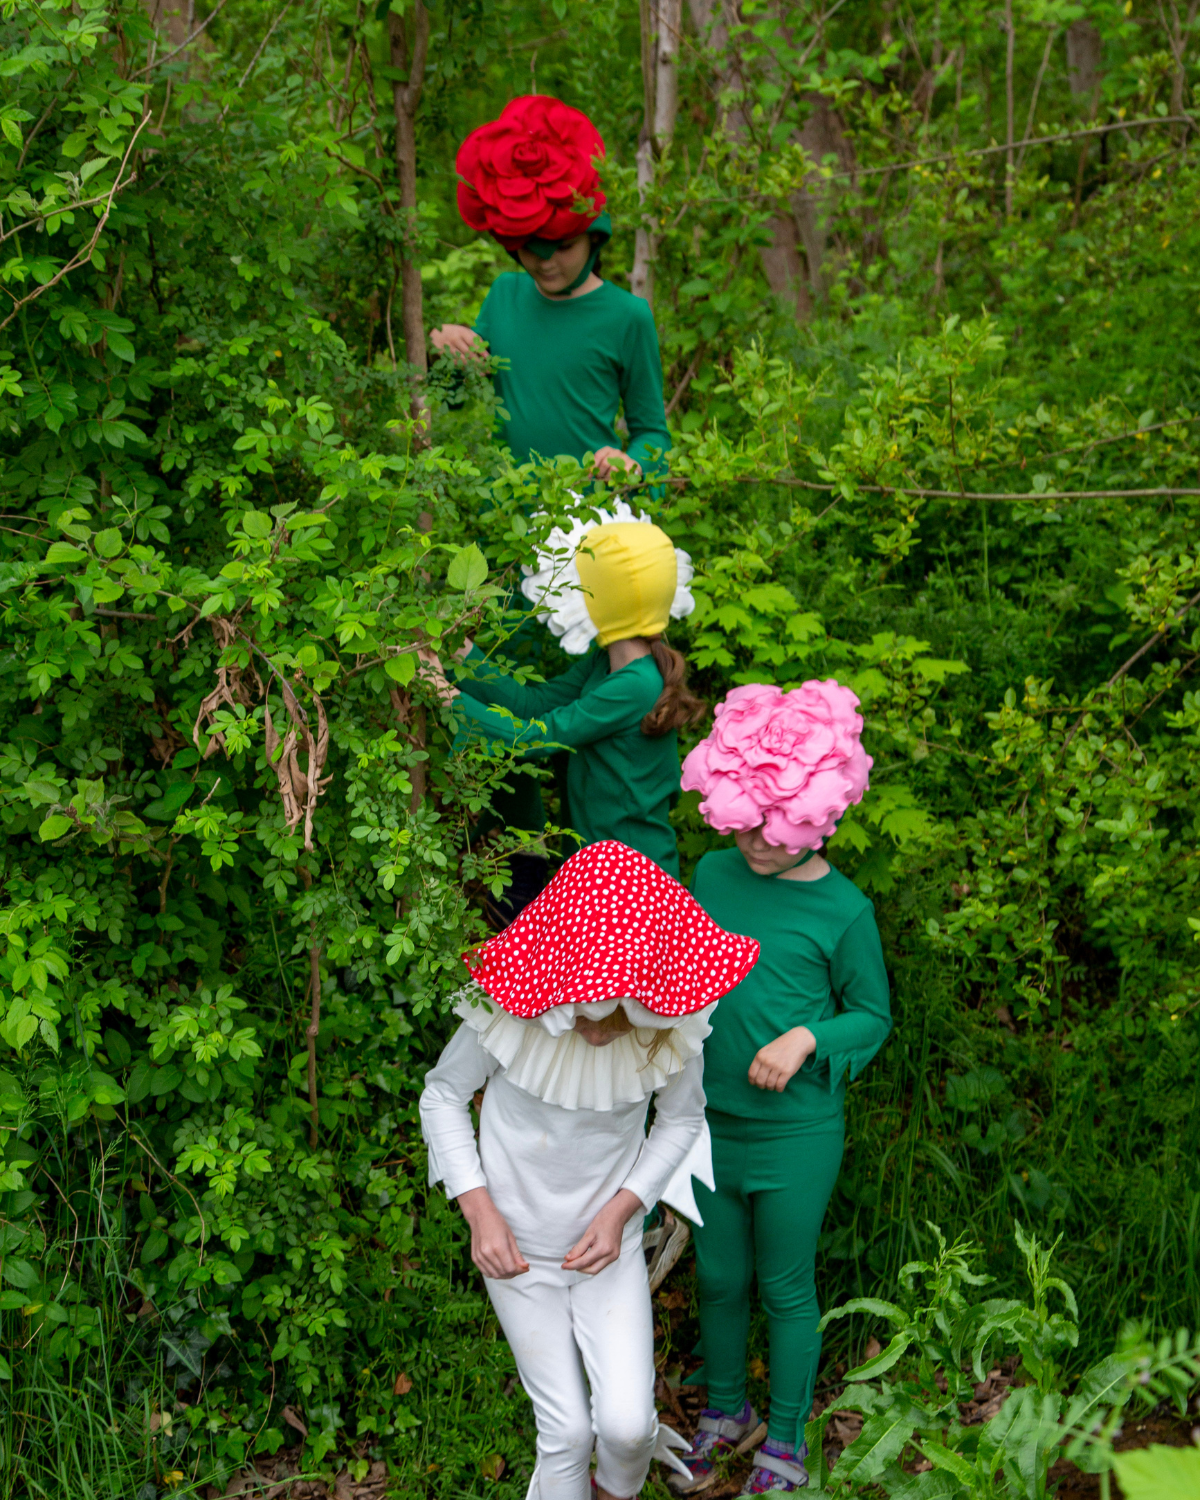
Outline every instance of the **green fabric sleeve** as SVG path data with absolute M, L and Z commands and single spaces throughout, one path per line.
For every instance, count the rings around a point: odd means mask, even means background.
M 522 684 L 491 663 L 475 645 L 455 672 L 455 679 L 464 694 L 483 704 L 496 705 L 523 719 L 535 718 L 576 701 L 596 665 L 591 653 L 580 658 L 567 672 L 545 682 Z
M 657 333 L 652 314 L 632 319 L 619 384 L 628 432 L 627 453 L 648 473 L 662 472 L 666 467 L 663 459 L 651 460 L 649 449 L 659 449 L 665 455 L 671 447 L 664 406 L 661 363 Z
M 584 697 L 529 718 L 503 713 L 474 699 L 464 691 L 454 704 L 454 713 L 467 722 L 475 734 L 523 751 L 530 759 L 547 757 L 560 747 L 579 748 L 630 729 L 639 722 L 654 702 L 647 703 L 645 679 L 617 672 Z
M 490 345 L 493 337 L 491 314 L 494 309 L 493 295 L 495 288 L 495 282 L 486 296 L 473 325 L 474 332 Z
M 838 1015 L 808 1025 L 818 1044 L 810 1063 L 815 1069 L 827 1061 L 830 1091 L 837 1088 L 847 1070 L 852 1081 L 872 1059 L 882 1045 L 892 1026 L 887 972 L 873 911 L 868 907 L 847 927 L 836 947 L 830 963 L 831 990 L 842 1008 Z

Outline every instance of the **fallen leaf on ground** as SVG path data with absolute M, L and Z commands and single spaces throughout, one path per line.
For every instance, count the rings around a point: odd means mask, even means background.
M 402 1371 L 397 1376 L 393 1388 L 393 1394 L 397 1396 L 405 1395 L 411 1391 L 413 1383 L 407 1373 Z
M 493 1480 L 499 1480 L 505 1471 L 505 1460 L 501 1454 L 493 1454 L 483 1460 L 480 1465 L 480 1471 L 483 1477 Z
M 283 1420 L 303 1437 L 307 1437 L 308 1429 L 300 1415 L 289 1405 L 285 1405 L 281 1413 Z

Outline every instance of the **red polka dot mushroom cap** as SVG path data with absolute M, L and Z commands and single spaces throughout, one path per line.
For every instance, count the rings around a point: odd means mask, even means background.
M 511 1015 L 530 1020 L 559 1005 L 594 1003 L 624 996 L 636 1000 L 656 1017 L 681 1018 L 710 1005 L 741 982 L 759 958 L 758 941 L 724 931 L 704 911 L 684 887 L 645 856 L 616 841 L 601 841 L 579 850 L 563 866 L 543 892 L 504 931 L 463 957 L 468 969 L 486 994 Z

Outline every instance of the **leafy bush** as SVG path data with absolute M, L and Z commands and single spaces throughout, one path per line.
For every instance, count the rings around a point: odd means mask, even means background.
M 522 832 L 471 841 L 509 764 L 453 745 L 455 726 L 417 672 L 418 647 L 455 648 L 468 632 L 527 672 L 559 670 L 562 658 L 507 606 L 519 568 L 586 478 L 571 462 L 515 469 L 497 442 L 487 371 L 418 373 L 403 361 L 402 266 L 416 265 L 430 319 L 470 316 L 502 259 L 465 239 L 452 205 L 456 140 L 526 77 L 598 112 L 618 226 L 604 274 L 627 276 L 637 212 L 638 34 L 623 7 L 593 7 L 582 25 L 528 4 L 436 10 L 418 127 L 419 209 L 403 209 L 394 165 L 393 28 L 416 8 L 214 7 L 191 46 L 166 42 L 133 0 L 11 0 L 0 8 L 0 590 L 2 594 L 0 1075 L 4 1493 L 140 1494 L 225 1480 L 253 1456 L 290 1451 L 311 1471 L 387 1457 L 402 1494 L 520 1494 L 532 1424 L 465 1256 L 459 1217 L 426 1188 L 414 1099 L 446 1032 L 442 1003 Z M 680 69 L 685 108 L 647 200 L 661 223 L 656 307 L 676 436 L 669 486 L 637 497 L 696 558 L 698 610 L 679 635 L 710 698 L 738 682 L 837 674 L 863 697 L 875 782 L 834 842 L 835 857 L 876 899 L 893 963 L 899 1032 L 850 1096 L 850 1146 L 823 1247 L 823 1283 L 837 1296 L 877 1294 L 914 1257 L 934 1264 L 924 1220 L 969 1224 L 1005 1294 L 1021 1276 L 1007 1245 L 1014 1212 L 1051 1237 L 1079 1299 L 1078 1344 L 1053 1348 L 1046 1396 L 1103 1353 L 1123 1320 L 1200 1325 L 1196 941 L 1196 659 L 1195 169 L 1175 120 L 1172 71 L 1140 44 L 1153 19 L 1102 8 L 1104 134 L 1030 148 L 1006 209 L 986 88 L 1004 49 L 976 6 L 937 13 L 937 80 L 867 14 L 797 18 L 785 37 L 753 6 L 722 36 L 691 31 Z M 818 199 L 826 259 L 808 268 L 807 311 L 767 293 L 760 251 Z M 1084 110 L 1038 33 L 1017 47 L 1017 78 L 1056 135 Z M 688 865 L 714 841 L 685 797 L 676 816 Z M 797 144 L 820 105 L 838 152 Z M 823 178 L 814 157 L 839 153 L 847 174 Z

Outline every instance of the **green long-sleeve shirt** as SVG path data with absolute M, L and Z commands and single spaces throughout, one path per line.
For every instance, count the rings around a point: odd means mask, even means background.
M 754 874 L 737 848 L 708 853 L 697 865 L 691 889 L 700 905 L 724 929 L 759 940 L 760 958 L 747 977 L 718 1003 L 705 1049 L 705 1090 L 710 1107 L 726 1114 L 757 1119 L 815 1122 L 841 1114 L 847 1071 L 853 1079 L 879 1050 L 891 1027 L 888 978 L 871 902 L 836 868 L 818 880 L 800 881 Z M 810 1029 L 818 1049 L 780 1093 L 750 1085 L 747 1072 L 760 1048 L 797 1025 Z
M 531 277 L 523 272 L 500 274 L 490 289 L 474 325 L 492 353 L 508 362 L 494 377 L 501 406 L 509 414 L 503 435 L 519 464 L 536 455 L 547 459 L 566 454 L 579 460 L 605 446 L 622 446 L 613 424 L 622 405 L 629 434 L 625 450 L 646 470 L 653 469 L 648 450 L 667 451 L 671 447 L 664 409 L 660 355 L 653 314 L 647 302 L 607 282 L 581 297 L 551 299 L 540 293 Z
M 606 651 L 595 648 L 563 674 L 542 684 L 522 685 L 488 665 L 477 651 L 470 653 L 459 672 L 460 695 L 453 710 L 473 735 L 521 750 L 527 759 L 545 758 L 564 745 L 572 750 L 567 773 L 567 820 L 586 844 L 613 838 L 641 852 L 678 879 L 679 865 L 675 834 L 667 815 L 679 792 L 680 766 L 675 732 L 653 740 L 641 732 L 641 719 L 652 709 L 663 689 L 662 677 L 652 657 L 642 657 L 611 673 Z

